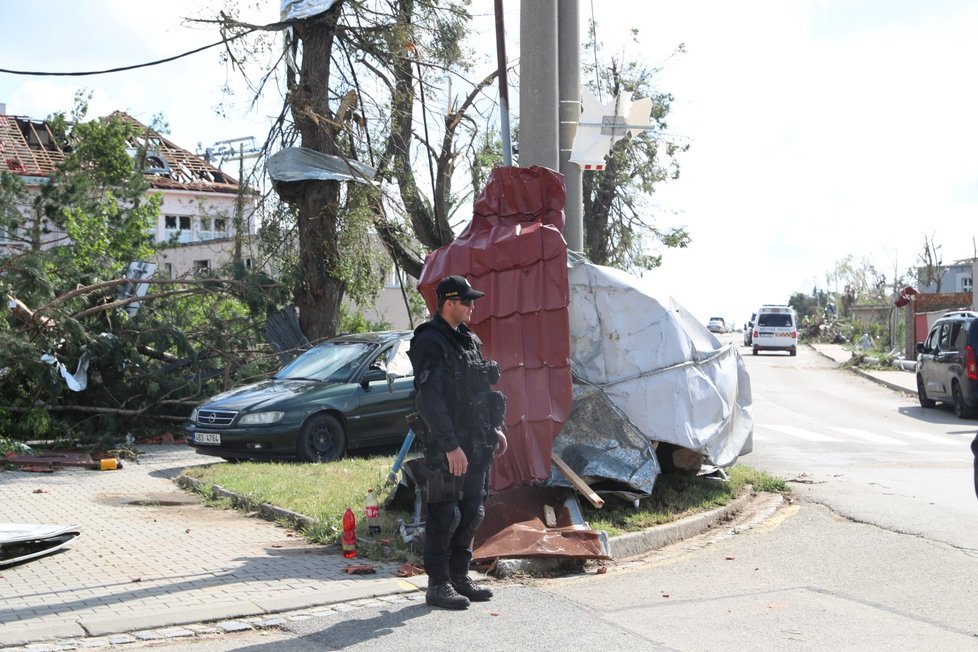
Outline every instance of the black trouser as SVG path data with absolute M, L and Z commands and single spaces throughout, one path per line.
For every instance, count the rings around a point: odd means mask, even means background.
M 472 557 L 472 542 L 474 535 L 484 516 L 484 503 L 488 489 L 488 467 L 481 464 L 477 467 L 471 466 L 463 477 L 463 494 L 460 500 L 428 503 L 423 552 L 423 564 L 428 577 L 429 585 L 444 583 L 451 577 L 461 577 L 467 575 Z

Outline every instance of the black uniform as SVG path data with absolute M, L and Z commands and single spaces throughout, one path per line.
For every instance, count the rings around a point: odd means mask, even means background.
M 498 365 L 482 357 L 480 339 L 463 324 L 455 330 L 439 315 L 415 329 L 409 352 L 414 368 L 417 408 L 428 429 L 424 445 L 425 456 L 427 512 L 423 561 L 430 586 L 466 577 L 472 556 L 471 544 L 476 530 L 484 518 L 484 503 L 488 490 L 488 472 L 497 440 L 496 427 L 501 424 L 500 394 L 489 387 L 499 379 Z M 457 478 L 449 473 L 445 454 L 460 446 L 468 459 L 467 473 Z

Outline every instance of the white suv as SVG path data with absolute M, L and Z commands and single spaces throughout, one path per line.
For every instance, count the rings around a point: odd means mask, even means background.
M 788 305 L 765 305 L 758 309 L 751 335 L 753 355 L 757 355 L 760 351 L 787 351 L 792 356 L 796 356 L 798 335 L 794 310 Z

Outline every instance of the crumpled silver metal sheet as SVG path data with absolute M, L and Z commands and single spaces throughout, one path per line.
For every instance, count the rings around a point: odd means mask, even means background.
M 632 504 L 650 495 L 661 470 L 651 442 L 629 422 L 625 416 L 598 387 L 580 384 L 574 384 L 573 407 L 568 419 L 553 445 L 553 450 L 600 496 L 613 495 Z M 554 466 L 549 485 L 570 487 L 574 486 Z
M 321 153 L 307 148 L 294 147 L 281 150 L 270 156 L 266 164 L 266 169 L 273 182 L 293 182 L 311 180 L 328 180 L 351 181 L 370 184 L 376 171 L 371 167 L 358 161 Z
M 596 265 L 581 259 L 573 261 L 569 273 L 571 295 L 570 316 L 572 347 L 572 366 L 575 376 L 599 387 L 627 417 L 630 423 L 650 441 L 670 443 L 702 454 L 709 463 L 724 468 L 751 450 L 753 425 L 750 379 L 736 346 L 723 344 L 673 298 L 660 298 L 648 282 L 623 271 Z

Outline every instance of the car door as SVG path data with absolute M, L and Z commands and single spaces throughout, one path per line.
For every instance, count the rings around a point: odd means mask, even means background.
M 349 430 L 348 438 L 354 446 L 377 445 L 399 441 L 407 434 L 408 426 L 404 417 L 415 409 L 414 402 L 413 372 L 407 353 L 407 341 L 402 341 L 396 346 L 390 346 L 381 351 L 359 375 L 357 390 L 359 405 L 355 411 L 347 415 Z
M 960 322 L 948 321 L 941 324 L 937 340 L 937 347 L 933 364 L 935 393 L 931 396 L 951 397 L 950 369 L 955 356 L 952 344 L 952 333 L 956 324 L 960 327 Z
M 955 320 L 950 324 L 949 343 L 948 350 L 944 354 L 942 367 L 944 371 L 944 381 L 947 393 L 951 396 L 953 384 L 952 380 L 956 378 L 960 382 L 965 376 L 965 349 L 968 330 L 963 320 Z
M 939 352 L 939 342 L 944 323 L 934 324 L 924 343 L 923 350 L 919 355 L 920 371 L 925 388 L 927 396 L 931 398 L 941 397 L 943 383 L 936 358 Z

